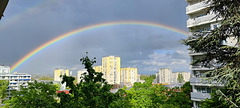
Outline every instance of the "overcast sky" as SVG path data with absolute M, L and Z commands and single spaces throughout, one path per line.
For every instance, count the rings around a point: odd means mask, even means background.
M 4 14 L 4 16 L 0 22 L 0 64 L 12 66 L 17 61 L 37 47 L 54 38 L 60 35 L 79 28 L 104 22 L 119 21 L 134 20 L 151 22 L 163 24 L 180 29 L 187 32 L 186 24 L 187 16 L 185 13 L 185 9 L 188 4 L 183 0 L 10 0 Z M 178 41 L 187 37 L 184 35 L 158 28 L 133 25 L 126 25 L 122 26 L 114 26 L 96 29 L 85 32 L 73 37 L 68 38 L 57 43 L 45 49 L 24 63 L 15 71 L 25 73 L 53 74 L 53 69 L 61 67 L 71 69 L 74 73 L 78 70 L 84 69 L 79 60 L 84 56 L 86 51 L 90 57 L 96 57 L 98 62 L 94 65 L 101 65 L 101 59 L 103 56 L 116 55 L 121 57 L 121 67 L 137 67 L 139 74 L 155 74 L 159 68 L 172 68 L 173 72 L 182 71 L 189 71 L 189 57 L 187 53 L 187 47 L 183 45 Z

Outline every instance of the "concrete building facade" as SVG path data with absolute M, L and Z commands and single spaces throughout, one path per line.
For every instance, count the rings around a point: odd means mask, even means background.
M 0 74 L 9 73 L 10 73 L 10 67 L 9 66 L 1 65 L 0 66 Z
M 190 31 L 189 35 L 191 37 L 195 35 L 191 32 L 193 32 L 203 33 L 203 32 L 207 33 L 207 32 L 216 28 L 220 26 L 216 21 L 217 20 L 213 18 L 216 16 L 213 12 L 207 13 L 207 12 L 209 9 L 210 3 L 205 2 L 208 0 L 186 0 L 188 4 L 188 5 L 186 8 L 186 13 L 189 17 L 189 19 L 187 21 L 187 26 L 189 30 Z M 190 66 L 191 74 L 190 83 L 192 86 L 191 99 L 193 102 L 193 108 L 200 108 L 200 106 L 199 105 L 201 101 L 207 98 L 211 98 L 210 93 L 212 92 L 211 88 L 211 84 L 207 84 L 206 82 L 202 81 L 202 77 L 209 77 L 205 73 L 210 70 L 212 70 L 215 68 L 210 68 L 202 67 L 198 65 L 192 65 Z M 204 57 L 204 53 L 202 52 L 196 52 L 192 50 L 189 50 L 189 54 L 192 60 L 193 61 L 201 58 Z M 220 20 L 221 20 L 221 18 L 217 19 Z
M 168 84 L 172 83 L 171 82 L 171 81 L 170 77 L 171 79 L 172 69 L 168 68 L 161 68 L 160 67 L 159 72 L 156 73 L 157 83 Z
M 103 57 L 102 60 L 102 71 L 104 75 L 104 77 L 109 84 L 120 84 L 120 80 L 121 64 L 120 57 L 116 56 L 105 56 L 107 57 Z
M 171 76 L 170 80 L 171 78 L 170 83 L 171 84 L 178 84 L 179 83 L 178 78 L 178 77 L 180 73 L 183 77 L 183 82 L 181 83 L 184 83 L 190 81 L 190 72 L 172 72 Z

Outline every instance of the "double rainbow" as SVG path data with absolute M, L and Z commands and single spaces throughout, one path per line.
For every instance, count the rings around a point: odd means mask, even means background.
M 157 23 L 152 22 L 138 21 L 116 21 L 114 22 L 108 22 L 92 25 L 77 29 L 61 35 L 43 44 L 30 52 L 11 66 L 11 72 L 13 72 L 25 62 L 29 59 L 31 58 L 39 52 L 56 43 L 59 42 L 59 41 L 69 37 L 78 35 L 82 32 L 87 31 L 104 27 L 114 26 L 121 25 L 130 25 L 145 26 L 158 28 L 166 30 L 177 33 L 187 36 L 188 32 L 182 30 L 169 26 Z

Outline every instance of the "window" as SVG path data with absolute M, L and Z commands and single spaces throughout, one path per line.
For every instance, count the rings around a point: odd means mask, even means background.
M 196 87 L 197 91 L 197 92 L 201 92 L 201 87 Z
M 207 88 L 207 93 L 211 93 L 211 88 Z
M 202 87 L 202 93 L 206 93 L 206 88 L 204 87 Z

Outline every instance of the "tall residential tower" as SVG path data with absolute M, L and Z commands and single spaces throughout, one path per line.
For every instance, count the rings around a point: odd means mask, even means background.
M 188 6 L 186 8 L 186 14 L 187 14 L 189 18 L 187 21 L 187 26 L 189 30 L 190 31 L 189 36 L 193 36 L 193 33 L 190 32 L 197 32 L 201 33 L 203 32 L 207 32 L 210 30 L 217 28 L 219 25 L 216 21 L 216 19 L 212 19 L 216 16 L 213 12 L 207 13 L 209 9 L 210 3 L 205 2 L 208 0 L 185 0 L 188 2 Z M 190 84 L 192 85 L 191 99 L 193 102 L 193 108 L 199 108 L 199 103 L 203 100 L 207 98 L 211 98 L 210 94 L 212 90 L 211 89 L 211 84 L 209 84 L 205 82 L 202 81 L 202 77 L 208 77 L 205 73 L 208 71 L 213 69 L 214 68 L 210 68 L 202 67 L 198 65 L 192 65 L 191 67 L 190 65 L 191 74 L 192 76 L 190 80 Z M 192 60 L 192 61 L 204 57 L 204 53 L 200 52 L 196 52 L 192 50 L 189 50 L 189 54 Z
M 105 56 L 107 57 L 103 57 L 102 60 L 102 70 L 104 77 L 109 84 L 120 84 L 120 70 L 121 72 L 120 68 L 121 66 L 120 57 L 116 56 Z

